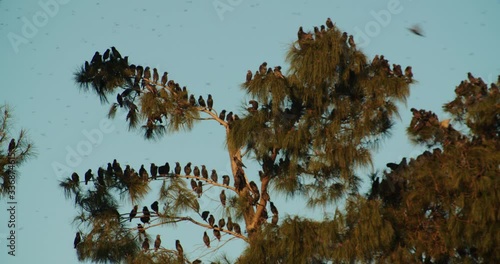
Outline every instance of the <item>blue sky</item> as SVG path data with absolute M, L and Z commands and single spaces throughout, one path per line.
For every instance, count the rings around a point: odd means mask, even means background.
M 384 54 L 391 64 L 411 65 L 417 83 L 413 84 L 407 106 L 401 105 L 401 118 L 390 139 L 386 140 L 374 158 L 375 169 L 384 169 L 384 163 L 418 155 L 421 148 L 410 145 L 404 132 L 411 118 L 410 107 L 422 108 L 442 114 L 442 104 L 453 98 L 455 88 L 469 71 L 489 83 L 495 81 L 500 72 L 500 41 L 498 15 L 500 11 L 500 0 L 470 1 L 367 0 L 317 1 L 238 0 L 202 1 L 100 1 L 52 0 L 30 1 L 0 0 L 0 76 L 2 80 L 0 103 L 9 103 L 15 116 L 15 127 L 27 129 L 39 155 L 19 168 L 16 199 L 17 240 L 16 257 L 7 256 L 7 219 L 5 199 L 0 202 L 0 263 L 77 263 L 72 244 L 76 227 L 70 223 L 76 212 L 57 185 L 61 174 L 53 169 L 53 164 L 63 164 L 82 175 L 89 168 L 95 170 L 116 158 L 123 164 L 129 163 L 137 169 L 143 164 L 181 161 L 181 165 L 189 161 L 217 169 L 219 175 L 229 170 L 222 126 L 214 123 L 198 123 L 193 131 L 168 135 L 159 141 L 145 141 L 138 132 L 129 131 L 120 118 L 113 120 L 101 140 L 92 146 L 90 151 L 73 164 L 68 164 L 65 159 L 69 152 L 88 141 L 84 133 L 100 129 L 100 122 L 104 120 L 109 106 L 100 104 L 95 95 L 79 91 L 73 80 L 73 72 L 86 60 L 90 60 L 95 51 L 102 51 L 115 45 L 121 53 L 129 56 L 130 62 L 169 72 L 169 77 L 197 94 L 213 94 L 215 108 L 237 110 L 248 99 L 239 87 L 248 69 L 255 71 L 264 60 L 273 66 L 282 65 L 286 70 L 285 55 L 300 25 L 309 31 L 330 17 L 340 29 L 354 35 L 362 49 L 370 59 L 377 54 Z M 209 252 L 203 249 L 202 229 L 180 224 L 176 229 L 157 231 L 162 235 L 163 245 L 173 248 L 175 239 L 181 239 L 186 252 L 194 259 Z M 320 217 L 332 209 L 309 211 L 298 201 L 271 194 L 281 212 L 298 213 L 307 217 Z M 231 241 L 223 248 L 235 257 L 244 244 Z M 415 36 L 406 29 L 419 23 L 426 37 Z M 256 174 L 258 168 L 247 161 L 250 173 Z M 143 202 L 147 206 L 155 199 L 153 195 Z M 35 30 L 29 31 L 26 24 L 35 23 Z M 363 33 L 370 37 L 361 46 Z M 157 184 L 151 186 L 155 195 L 159 188 Z M 46 9 L 46 3 L 52 3 L 51 9 Z M 126 204 L 124 213 L 132 209 Z

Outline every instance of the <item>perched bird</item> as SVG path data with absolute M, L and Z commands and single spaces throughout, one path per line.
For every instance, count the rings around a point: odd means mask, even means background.
M 226 205 L 226 197 L 225 192 L 223 189 L 220 194 L 220 200 L 223 207 L 227 206 Z
M 258 102 L 254 100 L 250 100 L 249 103 L 249 104 L 253 105 L 250 107 L 246 109 L 250 112 L 254 112 L 258 110 Z
M 248 70 L 246 76 L 246 83 L 249 83 L 252 79 L 252 75 L 253 75 L 251 70 Z
M 88 183 L 93 177 L 91 169 L 89 169 L 85 174 L 85 185 L 89 184 Z
M 110 56 L 110 49 L 107 49 L 103 54 L 102 58 L 103 56 L 103 61 L 106 61 Z
M 402 77 L 403 75 L 402 70 L 400 65 L 394 64 L 393 65 L 393 71 L 394 75 L 396 75 L 398 77 Z
M 101 167 L 99 167 L 98 170 L 98 175 L 97 179 L 98 183 L 102 186 L 105 186 L 104 178 L 105 170 Z
M 351 47 L 352 48 L 354 48 L 355 50 L 356 46 L 353 38 L 353 35 L 349 35 L 348 42 Z
M 13 152 L 16 146 L 16 144 L 15 139 L 11 139 L 11 140 L 8 147 L 8 152 L 11 153 Z
M 111 178 L 114 173 L 113 171 L 113 167 L 112 167 L 111 163 L 108 162 L 106 172 L 106 176 Z
M 242 167 L 246 168 L 246 167 L 240 159 L 239 159 L 235 156 L 233 156 L 233 159 L 235 163 L 238 167 Z
M 130 213 L 129 214 L 129 221 L 130 223 L 132 219 L 137 215 L 138 205 L 134 205 L 134 206 Z
M 195 106 L 196 104 L 196 100 L 193 94 L 191 94 L 189 98 L 189 103 L 191 106 Z
M 348 39 L 348 35 L 347 32 L 343 32 L 343 33 L 340 40 L 341 42 L 341 43 L 345 44 L 346 43 Z
M 78 183 L 79 183 L 79 175 L 75 172 L 73 172 L 71 178 L 73 182 Z
M 151 163 L 150 170 L 151 176 L 153 180 L 155 180 L 158 174 L 158 167 L 153 163 Z
M 223 185 L 229 186 L 230 182 L 230 179 L 228 175 L 224 175 L 222 176 L 223 180 Z
M 200 175 L 200 171 L 198 166 L 195 166 L 193 170 L 193 172 L 194 176 L 199 177 Z
M 209 225 L 213 227 L 215 222 L 215 219 L 213 215 L 211 213 L 208 219 L 208 221 Z
M 220 230 L 223 230 L 223 228 L 225 225 L 225 220 L 226 219 L 222 218 L 221 219 L 220 218 L 218 222 Z
M 205 230 L 203 237 L 204 244 L 208 247 L 206 248 L 210 248 L 210 239 L 207 234 Z
M 221 235 L 220 230 L 219 230 L 217 225 L 214 225 L 213 233 L 216 238 L 220 241 L 221 237 Z
M 201 107 L 206 108 L 206 104 L 202 96 L 200 95 L 198 99 L 198 103 Z
M 234 232 L 236 232 L 236 233 L 241 235 L 241 226 L 240 228 L 239 224 L 235 223 L 233 224 Z
M 144 234 L 145 233 L 145 229 L 144 228 L 141 224 L 137 224 L 138 233 L 140 234 Z
M 102 58 L 99 52 L 95 52 L 95 53 L 91 61 L 91 64 L 96 65 L 100 65 L 102 62 Z
M 412 67 L 411 66 L 407 66 L 405 69 L 405 76 L 411 81 L 413 76 L 412 69 Z
M 270 202 L 270 204 L 271 212 L 274 214 L 272 215 L 277 215 L 279 214 L 278 211 L 273 202 Z
M 150 240 L 146 237 L 142 244 L 142 248 L 144 251 L 148 251 L 150 246 L 149 241 Z
M 77 232 L 75 237 L 74 240 L 74 247 L 76 250 L 77 245 L 81 242 L 81 239 L 80 232 Z
M 153 83 L 156 84 L 157 84 L 158 80 L 159 80 L 159 76 L 158 72 L 156 68 L 154 68 L 153 71 Z
M 177 250 L 180 257 L 183 258 L 183 249 L 181 244 L 179 240 L 176 240 L 176 250 Z
M 191 166 L 191 162 L 189 162 L 185 165 L 184 169 L 185 175 L 190 175 L 190 174 L 192 170 L 190 166 Z
M 265 75 L 267 70 L 267 62 L 263 62 L 259 67 L 259 71 L 260 75 Z
M 329 18 L 327 18 L 326 25 L 328 28 L 328 29 L 332 29 L 334 26 L 334 25 L 331 19 Z
M 190 183 L 193 191 L 196 191 L 197 189 L 197 184 L 195 180 L 193 179 L 191 179 Z
M 215 169 L 212 169 L 211 177 L 210 175 L 212 181 L 215 182 L 217 182 L 218 178 L 218 177 L 217 173 Z
M 161 85 L 164 86 L 165 86 L 168 80 L 168 72 L 164 72 L 161 79 Z
M 213 99 L 211 94 L 208 94 L 207 102 L 208 110 L 211 111 L 213 107 Z
M 160 176 L 165 176 L 169 173 L 170 167 L 168 162 L 166 162 L 164 166 L 160 166 L 158 169 L 158 172 Z
M 281 70 L 281 66 L 276 66 L 273 71 L 275 76 L 282 79 L 286 79 L 285 78 L 282 73 Z
M 161 243 L 161 241 L 159 233 L 156 237 L 155 243 L 154 244 L 154 248 L 156 252 L 160 247 Z
M 174 171 L 176 175 L 180 175 L 181 171 L 181 167 L 179 162 L 176 162 L 176 167 L 175 165 Z
M 271 222 L 273 225 L 277 225 L 279 218 L 278 214 L 274 214 L 272 218 Z
M 151 206 L 150 206 L 153 211 L 158 215 L 159 215 L 159 210 L 158 201 L 156 201 L 152 203 Z
M 145 207 L 144 205 L 143 210 L 143 215 L 140 219 L 142 223 L 143 222 L 145 224 L 150 222 L 150 213 L 146 205 Z
M 414 34 L 419 36 L 424 37 L 423 32 L 419 25 L 417 24 L 416 24 L 411 27 L 407 29 Z
M 114 46 L 112 48 L 111 46 L 112 55 L 116 58 L 121 59 L 122 57 L 121 55 Z
M 233 224 L 232 219 L 229 215 L 227 223 L 227 228 L 229 231 L 233 231 Z
M 203 190 L 203 185 L 202 181 L 198 181 L 198 185 L 196 189 L 197 195 L 198 193 L 198 198 L 200 198 L 202 194 Z
M 205 221 L 207 221 L 207 219 L 209 215 L 210 212 L 208 211 L 203 211 L 201 215 L 202 219 Z
M 208 179 L 208 172 L 205 165 L 202 165 L 202 167 L 201 174 L 203 178 Z
M 393 171 L 396 171 L 398 169 L 399 165 L 395 163 L 388 163 L 385 165 Z
M 148 181 L 149 177 L 149 176 L 145 168 L 144 169 L 144 165 L 142 164 L 139 170 L 139 174 L 144 181 Z

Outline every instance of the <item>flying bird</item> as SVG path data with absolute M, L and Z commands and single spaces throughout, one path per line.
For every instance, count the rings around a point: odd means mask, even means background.
M 424 37 L 423 32 L 421 28 L 418 24 L 413 25 L 412 27 L 408 28 L 409 31 L 416 35 L 421 36 L 419 37 Z
M 76 250 L 77 245 L 81 242 L 81 237 L 80 232 L 77 232 L 75 237 L 74 240 L 74 247 Z
M 129 221 L 130 223 L 132 219 L 137 215 L 138 205 L 134 205 L 134 206 L 130 213 L 129 214 Z
M 156 237 L 156 239 L 154 245 L 155 251 L 156 251 L 160 248 L 161 242 L 160 236 L 159 233 Z

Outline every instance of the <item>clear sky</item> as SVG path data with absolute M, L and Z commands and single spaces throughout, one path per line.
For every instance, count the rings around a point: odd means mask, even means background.
M 216 109 L 238 110 L 247 99 L 239 86 L 244 80 L 247 69 L 255 71 L 264 60 L 271 66 L 281 65 L 286 69 L 285 54 L 299 27 L 310 30 L 330 17 L 340 29 L 354 35 L 358 44 L 370 59 L 376 54 L 384 54 L 391 64 L 411 65 L 417 83 L 413 84 L 407 106 L 401 105 L 401 116 L 391 138 L 385 141 L 375 157 L 375 169 L 384 169 L 384 164 L 408 156 L 416 156 L 421 150 L 408 142 L 404 130 L 411 119 L 410 107 L 422 108 L 442 114 L 441 105 L 453 98 L 455 86 L 470 72 L 491 84 L 500 73 L 500 23 L 498 19 L 500 0 L 468 1 L 393 0 L 291 1 L 265 0 L 153 1 L 46 0 L 36 1 L 0 0 L 0 103 L 8 103 L 13 109 L 16 128 L 26 128 L 35 145 L 38 156 L 19 168 L 19 177 L 16 187 L 16 257 L 7 255 L 8 217 L 4 198 L 0 202 L 0 263 L 77 263 L 72 243 L 76 227 L 71 222 L 76 213 L 71 201 L 65 200 L 57 182 L 71 173 L 54 171 L 53 164 L 63 164 L 82 175 L 90 167 L 93 171 L 116 158 L 122 165 L 129 163 L 137 170 L 141 164 L 173 162 L 204 164 L 209 168 L 216 168 L 220 175 L 229 170 L 222 127 L 213 122 L 199 123 L 192 132 L 172 134 L 157 142 L 145 141 L 136 131 L 129 132 L 121 118 L 111 121 L 111 128 L 103 133 L 103 138 L 74 164 L 66 163 L 66 155 L 88 141 L 84 133 L 100 128 L 100 122 L 105 119 L 109 106 L 100 104 L 96 96 L 79 91 L 73 80 L 73 72 L 86 60 L 90 60 L 95 51 L 102 51 L 113 45 L 133 63 L 158 68 L 160 72 L 168 71 L 170 77 L 196 94 L 213 94 Z M 194 259 L 207 253 L 203 248 L 202 229 L 180 224 L 177 229 L 161 229 L 163 245 L 173 248 L 175 239 L 181 239 L 186 252 Z M 323 211 L 305 211 L 301 203 L 272 194 L 281 212 L 300 213 L 307 217 L 322 217 Z M 235 257 L 243 244 L 230 241 L 225 248 Z M 426 37 L 415 36 L 406 29 L 419 23 Z M 246 160 L 250 174 L 256 174 L 257 167 Z M 156 198 L 148 196 L 143 205 L 149 205 Z M 151 186 L 155 194 L 159 188 L 158 183 Z M 123 213 L 132 208 L 126 204 Z

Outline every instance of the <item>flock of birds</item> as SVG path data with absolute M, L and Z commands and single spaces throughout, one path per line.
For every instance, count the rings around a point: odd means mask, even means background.
M 229 175 L 222 175 L 222 184 L 218 183 L 218 175 L 216 170 L 212 169 L 210 174 L 205 165 L 191 167 L 193 163 L 189 162 L 183 167 L 177 161 L 172 171 L 168 162 L 161 166 L 157 166 L 152 162 L 148 172 L 142 164 L 138 172 L 128 165 L 122 170 L 121 165 L 115 160 L 108 164 L 106 169 L 99 167 L 96 179 L 95 180 L 91 168 L 85 173 L 84 182 L 86 186 L 91 180 L 98 186 L 106 186 L 106 178 L 121 178 L 125 183 L 127 178 L 135 177 L 146 182 L 160 178 L 169 177 L 182 177 L 191 178 L 191 185 L 192 189 L 200 198 L 203 191 L 203 181 L 213 185 L 217 185 L 228 188 L 230 184 L 230 179 Z M 203 211 L 199 216 L 208 224 L 208 228 L 213 229 L 213 234 L 216 239 L 220 241 L 222 231 L 236 235 L 241 235 L 241 228 L 238 223 L 234 223 L 231 217 L 226 218 L 220 218 L 217 223 L 213 214 L 208 211 Z M 151 218 L 163 216 L 159 209 L 159 205 L 158 201 L 154 201 L 150 206 L 152 213 L 147 206 L 142 206 L 142 215 L 138 212 L 139 206 L 135 204 L 128 216 L 129 222 L 137 218 L 142 222 L 137 225 L 139 237 L 145 233 L 146 229 L 143 225 L 151 224 Z M 253 196 L 249 198 L 251 205 L 257 205 L 260 198 L 260 193 L 256 183 L 252 180 L 249 184 L 251 192 Z M 278 221 L 278 211 L 273 202 L 270 202 L 270 208 L 273 215 L 271 224 L 276 225 Z M 246 167 L 239 158 L 234 157 L 233 159 L 238 168 L 237 172 L 242 173 L 242 168 Z M 227 200 L 224 188 L 219 195 L 221 205 L 225 208 Z M 205 231 L 203 235 L 203 242 L 209 249 L 210 245 L 210 238 Z M 75 171 L 70 178 L 76 184 L 80 184 L 80 177 Z M 154 245 L 154 250 L 157 251 L 161 244 L 160 235 L 157 235 Z M 77 232 L 74 241 L 75 249 L 81 241 L 81 237 L 80 232 Z M 148 251 L 150 248 L 149 240 L 145 238 L 142 245 L 143 250 Z M 182 256 L 182 247 L 178 239 L 176 245 L 179 256 Z M 266 221 L 268 218 L 267 210 L 264 210 L 261 221 Z M 241 188 L 241 183 L 235 182 L 235 188 Z M 268 194 L 263 194 L 267 202 L 269 199 Z

